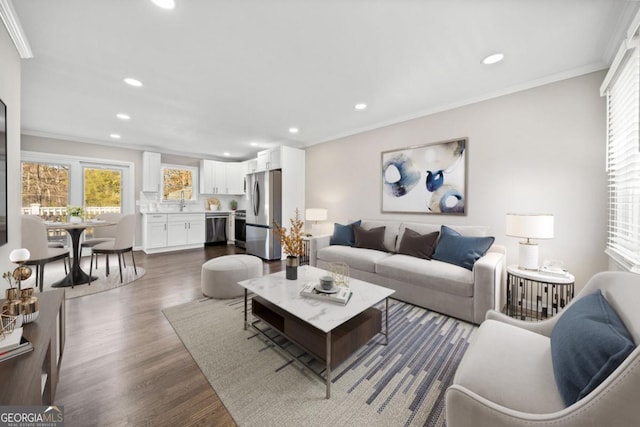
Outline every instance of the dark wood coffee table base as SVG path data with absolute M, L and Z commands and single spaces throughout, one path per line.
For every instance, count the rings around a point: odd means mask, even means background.
M 274 341 L 261 329 L 256 324 L 261 321 L 269 325 L 290 341 L 306 351 L 325 366 L 325 375 L 311 370 L 325 381 L 327 389 L 326 397 L 330 399 L 331 370 L 338 366 L 379 333 L 385 335 L 384 345 L 388 343 L 388 324 L 383 333 L 381 329 L 382 319 L 382 312 L 378 309 L 372 307 L 327 333 L 316 328 L 258 296 L 254 296 L 252 300 L 252 315 L 259 320 L 253 322 L 252 326 L 264 337 L 280 348 L 286 351 Z M 308 368 L 308 365 L 291 353 L 286 353 Z M 388 314 L 388 299 L 387 301 L 387 316 Z

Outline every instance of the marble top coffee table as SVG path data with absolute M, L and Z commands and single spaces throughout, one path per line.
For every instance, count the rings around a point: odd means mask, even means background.
M 308 282 L 318 282 L 320 277 L 331 273 L 324 270 L 309 266 L 298 267 L 298 280 L 286 280 L 284 271 L 239 282 L 245 290 L 245 305 L 244 328 L 249 327 L 248 314 L 248 292 L 254 293 L 251 311 L 255 320 L 250 325 L 266 338 L 282 350 L 286 350 L 269 337 L 257 324 L 264 322 L 324 364 L 325 368 L 324 375 L 311 370 L 322 378 L 326 385 L 326 397 L 330 399 L 331 368 L 334 368 L 376 335 L 381 334 L 385 336 L 385 344 L 388 343 L 388 297 L 396 291 L 353 278 L 349 278 L 349 286 L 353 293 L 348 303 L 344 305 L 304 297 L 299 294 L 301 290 Z M 381 331 L 382 313 L 374 306 L 385 299 L 385 330 Z M 288 352 L 288 355 L 309 368 L 305 362 Z

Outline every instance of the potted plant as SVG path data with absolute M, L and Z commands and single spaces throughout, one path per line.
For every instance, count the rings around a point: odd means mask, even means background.
M 289 231 L 274 221 L 274 231 L 281 243 L 284 251 L 287 256 L 286 263 L 286 278 L 290 280 L 297 280 L 297 268 L 299 264 L 299 257 L 303 255 L 303 229 L 304 223 L 300 218 L 300 214 L 299 209 L 295 209 L 295 217 L 290 219 L 291 226 Z
M 235 199 L 230 201 L 230 206 L 231 210 L 235 211 L 236 210 L 238 206 L 238 202 Z
M 80 206 L 67 206 L 66 212 L 69 217 L 69 222 L 74 223 L 78 223 L 82 222 L 82 217 L 84 214 L 84 209 Z

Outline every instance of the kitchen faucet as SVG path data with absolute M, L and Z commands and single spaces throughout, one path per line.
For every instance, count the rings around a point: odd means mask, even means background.
M 180 212 L 184 212 L 183 211 L 186 206 L 185 200 L 184 197 L 184 191 L 181 191 L 180 196 Z

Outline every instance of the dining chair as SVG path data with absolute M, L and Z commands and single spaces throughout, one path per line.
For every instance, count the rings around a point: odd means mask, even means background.
M 93 238 L 85 240 L 80 244 L 80 255 L 82 255 L 82 248 L 92 248 L 96 245 L 101 243 L 114 241 L 117 227 L 117 224 L 112 225 L 102 226 L 93 228 Z M 104 221 L 117 223 L 121 219 L 123 215 L 120 213 L 103 213 L 96 216 L 96 219 Z M 96 256 L 95 261 L 95 267 L 98 268 L 98 259 Z
M 120 282 L 123 283 L 122 266 L 126 265 L 124 255 L 127 252 L 131 252 L 131 256 L 135 273 L 137 276 L 137 269 L 135 264 L 135 260 L 133 252 L 133 245 L 135 237 L 136 217 L 134 214 L 123 215 L 117 223 L 115 237 L 113 241 L 108 241 L 94 245 L 92 251 L 90 262 L 90 269 L 89 276 L 91 276 L 93 267 L 93 256 L 97 257 L 100 254 L 105 254 L 106 258 L 106 276 L 109 276 L 109 254 L 116 254 L 118 258 L 120 277 Z
M 36 266 L 36 283 L 41 293 L 43 290 L 44 267 L 48 263 L 62 259 L 66 262 L 70 262 L 70 255 L 69 250 L 64 248 L 50 247 L 47 236 L 47 231 L 44 223 L 41 218 L 35 218 L 29 215 L 23 215 L 21 221 L 21 232 L 22 246 L 30 251 L 31 257 L 23 264 Z M 65 262 L 65 274 L 67 271 L 67 265 Z

